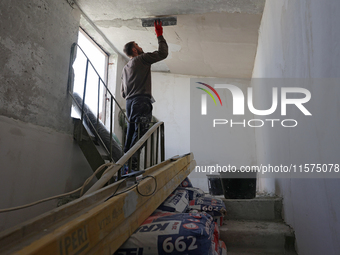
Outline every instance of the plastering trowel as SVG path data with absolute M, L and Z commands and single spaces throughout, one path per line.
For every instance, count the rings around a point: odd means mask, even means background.
M 145 27 L 153 27 L 154 25 L 155 20 L 160 20 L 162 22 L 162 26 L 173 26 L 177 24 L 177 17 L 157 17 L 155 18 L 145 18 L 141 19 L 142 21 L 142 26 Z

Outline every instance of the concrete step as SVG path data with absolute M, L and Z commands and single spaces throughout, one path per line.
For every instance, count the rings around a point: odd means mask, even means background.
M 227 214 L 225 219 L 230 220 L 246 220 L 269 221 L 282 221 L 282 198 L 272 197 L 257 197 L 253 199 L 226 199 L 222 198 L 226 206 Z
M 220 227 L 220 239 L 225 242 L 228 250 L 228 255 L 232 252 L 242 251 L 253 252 L 257 251 L 264 252 L 259 254 L 284 254 L 289 251 L 294 251 L 295 241 L 294 233 L 290 227 L 281 222 L 257 221 L 244 221 L 228 220 L 224 222 L 224 226 Z
M 299 255 L 294 251 L 286 251 L 282 253 L 272 252 L 268 252 L 261 250 L 255 250 L 247 249 L 249 250 L 241 249 L 239 250 L 229 251 L 228 249 L 227 254 L 228 255 Z

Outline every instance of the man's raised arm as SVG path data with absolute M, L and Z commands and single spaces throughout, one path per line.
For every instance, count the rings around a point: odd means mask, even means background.
M 168 46 L 163 36 L 163 30 L 161 21 L 155 21 L 154 26 L 155 24 L 155 29 L 158 41 L 158 51 L 155 51 L 151 53 L 146 53 L 142 55 L 142 60 L 151 65 L 152 64 L 156 62 L 160 61 L 164 59 L 168 56 Z

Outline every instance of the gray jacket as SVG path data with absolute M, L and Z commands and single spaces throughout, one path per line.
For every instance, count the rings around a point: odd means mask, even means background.
M 157 37 L 158 41 L 158 50 L 151 53 L 144 53 L 133 58 L 127 63 L 123 69 L 121 79 L 122 79 L 121 88 L 121 96 L 126 99 L 127 99 L 133 96 L 140 95 L 152 96 L 151 91 L 151 64 L 160 61 L 164 59 L 168 56 L 168 46 L 163 36 Z

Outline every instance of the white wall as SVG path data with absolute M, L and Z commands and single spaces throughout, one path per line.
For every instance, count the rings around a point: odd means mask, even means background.
M 220 164 L 221 166 L 223 161 L 238 167 L 241 165 L 256 165 L 255 146 L 255 134 L 253 129 L 249 128 L 232 128 L 221 127 L 224 137 L 218 137 L 213 133 L 209 132 L 211 127 L 211 123 L 203 122 L 210 127 L 202 125 L 190 128 L 190 110 L 190 102 L 191 98 L 190 87 L 190 78 L 199 78 L 200 81 L 205 82 L 204 78 L 172 74 L 160 73 L 152 72 L 152 85 L 153 95 L 156 101 L 154 105 L 153 115 L 160 120 L 165 122 L 165 134 L 166 158 L 191 152 L 193 152 L 198 166 L 206 166 Z M 190 176 L 193 185 L 202 189 L 208 192 L 207 173 L 198 173 L 192 172 Z M 232 104 L 228 103 L 231 102 L 231 94 L 224 91 L 219 91 L 223 102 L 227 102 L 223 108 L 223 113 L 231 111 Z M 231 80 L 230 78 L 229 82 L 238 85 L 244 92 L 249 84 L 249 80 Z M 197 135 L 191 136 L 198 140 L 202 145 L 195 143 L 190 143 L 190 136 L 194 133 Z M 247 115 L 243 118 L 251 119 L 253 115 Z M 209 135 L 202 135 L 207 133 L 208 131 Z M 212 141 L 217 141 L 213 145 Z M 213 147 L 206 147 L 209 145 Z M 223 150 L 218 149 L 223 148 Z
M 182 155 L 191 152 L 190 147 L 190 78 L 194 78 L 192 76 L 180 75 L 158 72 L 152 72 L 152 92 L 153 96 L 156 101 L 153 105 L 153 114 L 159 121 L 163 121 L 165 124 L 165 159 L 178 155 Z M 208 189 L 206 177 L 203 181 L 202 178 L 196 178 L 191 175 L 190 177 L 194 185 L 208 191 Z M 121 98 L 119 93 L 120 89 L 120 83 L 117 82 L 117 100 L 122 103 L 121 105 L 125 110 L 125 101 Z M 115 130 L 116 134 L 120 134 L 121 130 L 115 122 Z M 121 72 L 124 62 L 122 59 L 118 68 Z M 195 157 L 196 161 L 199 163 L 204 159 Z
M 156 101 L 153 105 L 153 115 L 159 120 L 165 122 L 165 139 L 166 153 L 165 157 L 168 158 L 178 155 L 186 154 L 190 152 L 190 80 L 190 76 L 170 74 L 156 72 L 152 72 L 152 93 Z
M 191 152 L 190 143 L 190 80 L 191 76 L 152 72 L 152 93 L 156 101 L 153 105 L 153 114 L 159 121 L 163 121 L 165 124 L 165 157 L 168 158 L 178 155 L 182 155 Z M 189 177 L 195 187 L 198 187 L 204 190 L 208 189 L 206 180 L 201 178 L 196 178 L 192 173 Z M 195 161 L 199 163 L 202 159 L 197 157 L 194 152 Z
M 111 73 L 115 72 L 115 77 L 114 81 L 112 78 L 110 86 L 111 85 L 112 89 L 114 85 L 114 89 L 110 90 L 114 93 L 116 99 L 118 103 L 122 109 L 126 109 L 126 100 L 122 98 L 120 93 L 121 89 L 121 77 L 122 71 L 127 62 L 126 58 L 119 54 L 118 55 L 114 64 L 114 66 L 110 67 L 109 74 L 109 78 Z M 123 140 L 124 142 L 123 136 L 123 132 L 122 128 L 119 124 L 119 114 L 120 110 L 118 106 L 115 103 L 114 110 L 114 132 L 124 147 Z M 108 123 L 107 121 L 107 127 L 108 125 L 109 121 Z M 116 70 L 111 70 L 111 69 L 115 69 Z M 109 109 L 109 105 L 108 103 L 108 107 Z
M 339 131 L 340 127 L 340 94 L 339 79 L 330 80 L 327 78 L 339 78 L 340 62 L 340 35 L 339 31 L 340 17 L 340 4 L 338 0 L 303 0 L 299 1 L 281 0 L 267 1 L 260 30 L 259 44 L 253 74 L 253 78 L 325 78 L 321 80 L 314 80 L 301 86 L 311 91 L 312 99 L 307 105 L 313 116 L 303 119 L 299 111 L 290 110 L 289 118 L 298 119 L 300 128 L 288 129 L 259 129 L 256 136 L 258 163 L 282 164 L 329 163 L 339 163 L 340 139 Z M 296 233 L 298 253 L 302 255 L 340 254 L 340 201 L 338 197 L 340 190 L 340 179 L 297 179 L 289 178 L 287 179 L 260 179 L 260 186 L 261 190 L 274 193 L 284 197 L 284 220 L 293 227 Z M 257 100 L 261 101 L 263 105 L 272 103 L 266 86 L 253 86 L 257 91 Z

